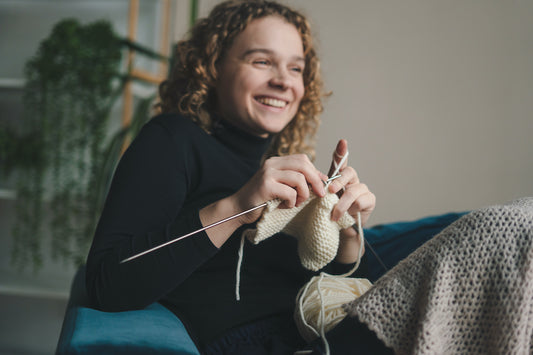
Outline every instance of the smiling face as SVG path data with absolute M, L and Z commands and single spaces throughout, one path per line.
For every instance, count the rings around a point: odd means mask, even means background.
M 234 125 L 254 135 L 265 137 L 273 133 L 278 133 L 290 122 L 297 112 L 304 93 L 303 73 L 305 65 L 302 40 L 296 28 L 280 17 L 269 16 L 254 20 L 248 24 L 244 31 L 237 36 L 222 61 L 218 69 L 219 75 L 216 87 L 216 107 L 219 114 Z

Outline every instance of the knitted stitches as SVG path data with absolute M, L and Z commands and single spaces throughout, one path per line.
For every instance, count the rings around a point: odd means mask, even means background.
M 365 294 L 345 307 L 350 316 L 356 316 L 378 335 L 386 345 L 394 349 L 396 354 L 533 354 L 533 198 L 527 198 L 505 205 L 490 207 L 473 212 L 459 219 L 413 253 L 385 275 Z
M 325 197 L 319 198 L 314 194 L 298 207 L 287 209 L 281 209 L 277 208 L 281 201 L 277 199 L 268 202 L 265 210 L 255 229 L 249 229 L 244 232 L 244 236 L 251 242 L 256 244 L 279 232 L 284 232 L 293 236 L 298 240 L 298 253 L 302 264 L 305 268 L 315 271 L 319 270 L 333 260 L 337 253 L 339 242 L 339 230 L 353 226 L 355 220 L 346 212 L 338 222 L 331 221 L 331 211 L 339 199 L 336 194 L 328 193 Z

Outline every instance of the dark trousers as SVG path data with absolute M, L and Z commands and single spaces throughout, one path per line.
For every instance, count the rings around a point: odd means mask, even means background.
M 312 350 L 312 354 L 325 354 L 324 344 L 320 338 L 310 344 L 306 344 L 299 334 L 294 322 L 291 316 L 276 316 L 236 328 L 230 331 L 205 347 L 202 353 L 206 355 L 224 354 L 231 355 L 293 355 L 295 351 L 307 349 Z M 390 355 L 394 354 L 392 350 L 386 347 L 366 325 L 353 318 L 347 317 L 326 335 L 331 355 L 338 355 L 349 354 Z
M 346 317 L 334 328 L 326 334 L 330 350 L 330 354 L 335 355 L 349 355 L 353 354 L 362 355 L 393 355 L 394 353 L 391 348 L 386 347 L 382 341 L 378 339 L 375 333 L 368 329 L 365 324 L 360 322 L 355 318 Z M 325 354 L 324 345 L 322 339 L 317 339 L 311 344 L 312 354 Z

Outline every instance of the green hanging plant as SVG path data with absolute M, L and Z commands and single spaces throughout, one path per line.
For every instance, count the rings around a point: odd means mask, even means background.
M 16 174 L 16 215 L 13 228 L 12 262 L 22 268 L 32 265 L 35 272 L 41 267 L 45 253 L 49 249 L 52 257 L 79 265 L 84 262 L 96 227 L 114 171 L 126 143 L 135 137 L 142 126 L 152 115 L 151 109 L 155 95 L 138 100 L 130 125 L 121 128 L 113 134 L 108 135 L 108 122 L 114 104 L 122 94 L 127 81 L 140 79 L 118 72 L 123 49 L 133 50 L 155 60 L 172 61 L 167 58 L 130 40 L 117 37 L 108 21 L 99 21 L 84 26 L 74 19 L 66 19 L 56 24 L 49 37 L 41 43 L 35 56 L 28 61 L 25 68 L 26 83 L 23 98 L 25 114 L 16 128 L 0 124 L 0 159 L 5 175 Z M 197 0 L 191 0 L 191 26 L 197 15 Z
M 14 240 L 13 263 L 24 266 L 32 263 L 36 269 L 42 264 L 42 235 L 48 231 L 51 237 L 50 249 L 54 258 L 72 259 L 76 264 L 83 261 L 95 223 L 98 200 L 94 194 L 103 160 L 104 145 L 109 114 L 121 87 L 113 87 L 113 83 L 120 75 L 118 70 L 121 58 L 121 46 L 109 23 L 101 21 L 83 26 L 72 18 L 60 22 L 54 27 L 50 36 L 41 43 L 35 56 L 28 61 L 25 68 L 26 83 L 23 98 L 25 113 L 16 148 L 10 147 L 13 156 L 17 156 L 17 186 L 16 220 L 13 231 Z

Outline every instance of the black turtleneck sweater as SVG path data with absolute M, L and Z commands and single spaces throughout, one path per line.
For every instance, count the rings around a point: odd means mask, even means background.
M 256 245 L 246 242 L 241 272 L 240 301 L 235 300 L 235 279 L 240 239 L 243 228 L 236 231 L 220 249 L 214 246 L 205 232 L 200 233 L 123 264 L 118 263 L 128 257 L 200 228 L 199 210 L 209 204 L 233 194 L 257 171 L 270 140 L 252 136 L 226 124 L 219 124 L 210 136 L 190 120 L 178 115 L 167 114 L 156 117 L 146 124 L 125 153 L 118 166 L 99 222 L 88 258 L 86 280 L 89 295 L 97 307 L 105 311 L 118 311 L 139 309 L 158 301 L 180 317 L 199 346 L 221 335 L 230 328 L 272 315 L 293 311 L 297 292 L 314 274 L 303 268 L 298 259 L 295 239 L 281 233 Z M 331 272 L 344 272 L 349 266 L 333 263 L 326 267 Z

